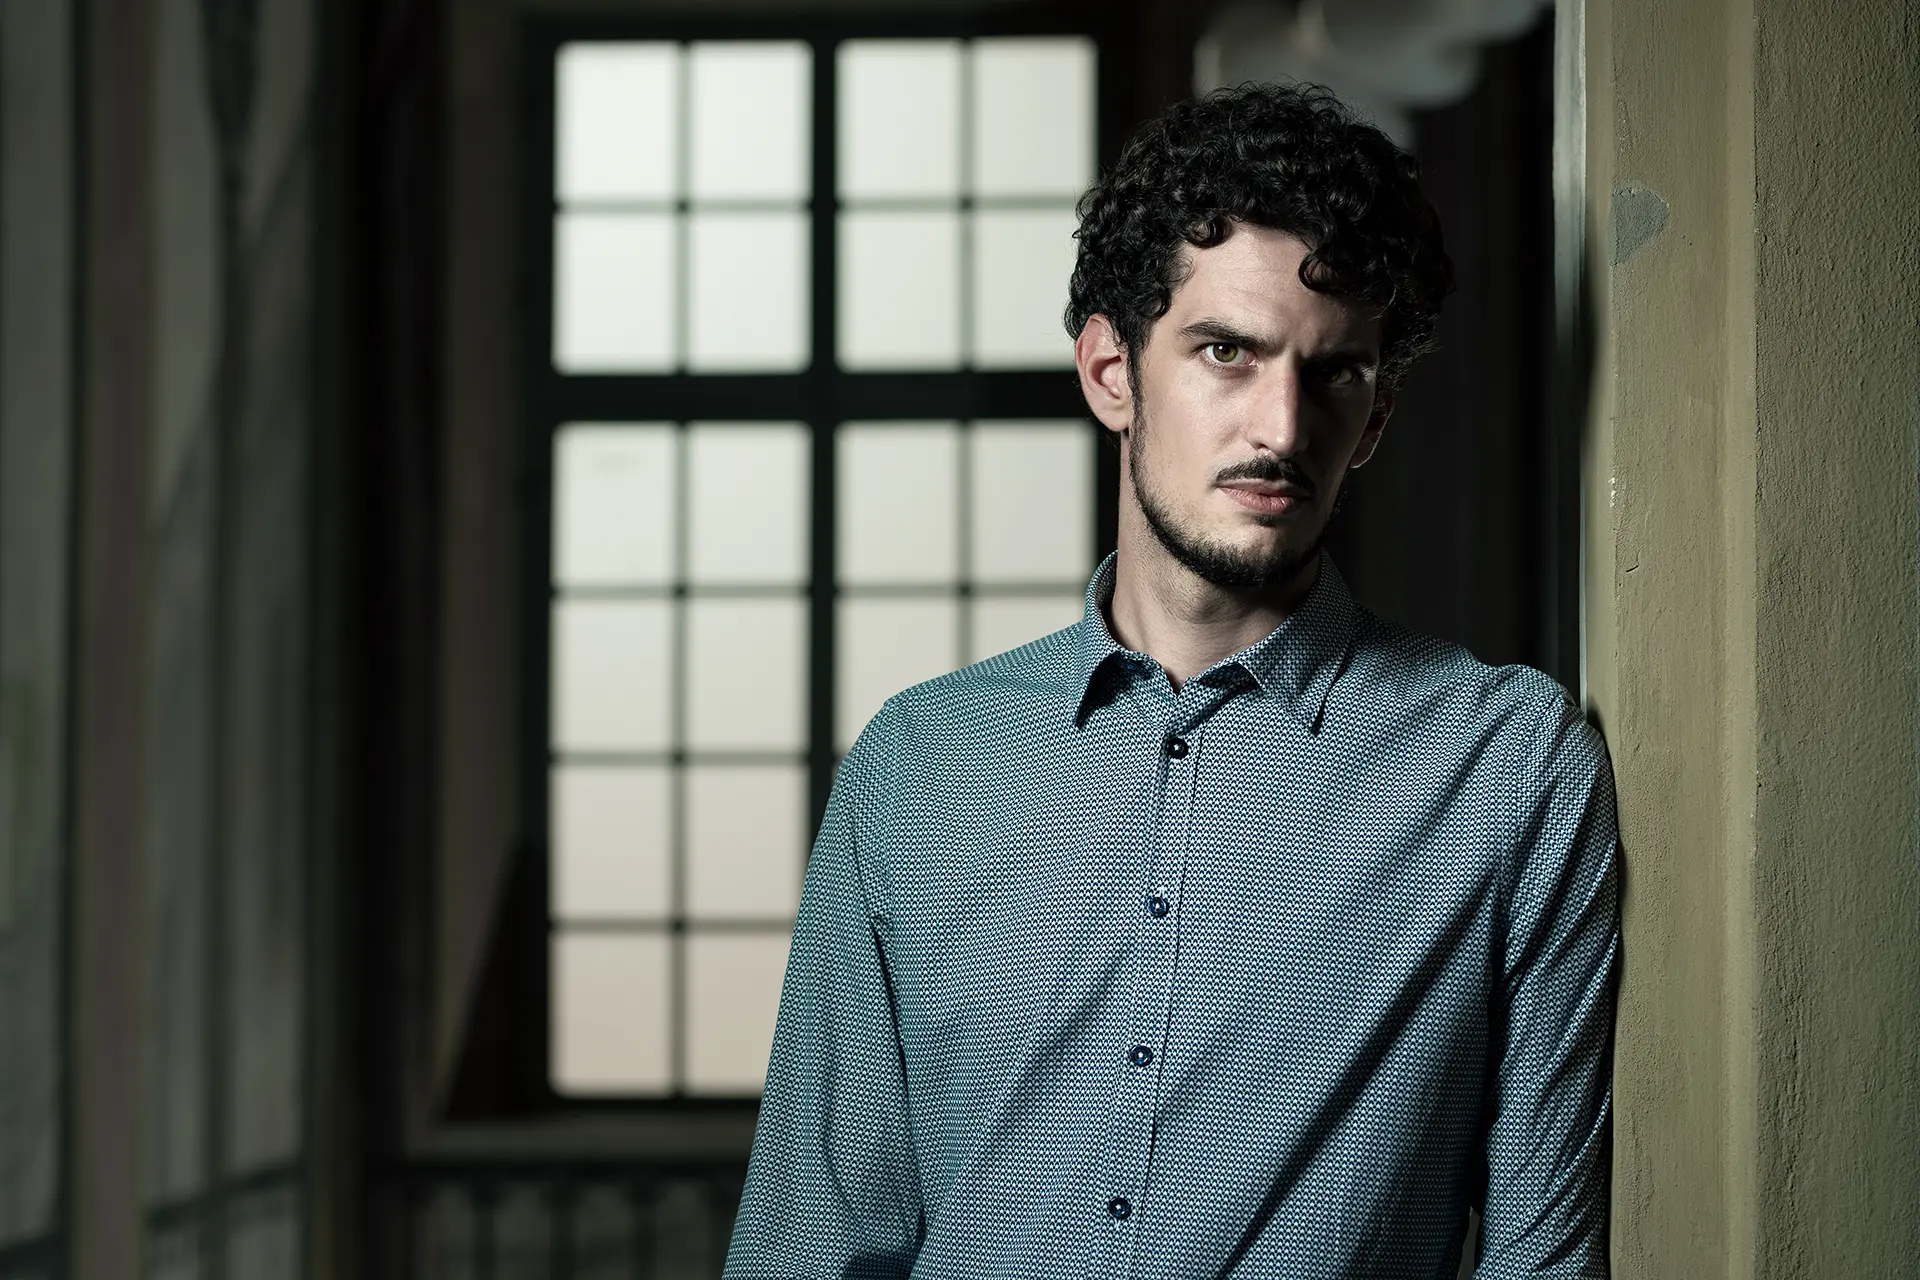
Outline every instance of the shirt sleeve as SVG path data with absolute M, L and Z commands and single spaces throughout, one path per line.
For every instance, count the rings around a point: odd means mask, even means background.
M 892 748 L 887 743 L 891 705 L 882 711 L 843 760 L 807 867 L 773 1043 L 768 1074 L 742 1198 L 723 1275 L 726 1280 L 873 1280 L 910 1275 L 924 1232 L 924 1216 L 910 1133 L 903 1062 L 889 975 L 861 865 L 861 837 L 883 796 Z
M 1542 728 L 1543 775 L 1529 797 L 1520 834 L 1520 869 L 1510 905 L 1496 1047 L 1490 1082 L 1491 1113 L 1486 1141 L 1486 1191 L 1476 1280 L 1505 1280 L 1516 1277 L 1608 1277 L 1607 1228 L 1611 1125 L 1611 1064 L 1616 966 L 1619 948 L 1617 816 L 1612 774 L 1604 744 L 1571 701 L 1559 695 Z

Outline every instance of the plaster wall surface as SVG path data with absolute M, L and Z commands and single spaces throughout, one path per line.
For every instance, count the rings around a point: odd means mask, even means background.
M 1781 0 L 1756 0 L 1754 21 L 1756 728 L 1753 867 L 1757 1204 L 1756 1274 L 1771 1276 L 1891 1276 L 1911 1273 L 1920 1254 L 1920 926 L 1920 660 L 1916 549 L 1920 549 L 1920 144 L 1920 15 L 1909 0 L 1857 0 L 1830 12 Z
M 1742 572 L 1738 504 L 1721 505 L 1746 379 L 1728 376 L 1728 351 L 1741 326 L 1729 303 L 1732 283 L 1746 269 L 1736 211 L 1729 209 L 1729 141 L 1742 131 L 1726 11 L 1653 0 L 1598 0 L 1588 6 L 1591 242 L 1597 305 L 1594 420 L 1585 467 L 1588 517 L 1588 696 L 1615 762 L 1623 845 L 1623 950 L 1615 1066 L 1614 1253 L 1620 1277 L 1720 1275 L 1730 1245 L 1722 1157 L 1728 1141 L 1726 1037 L 1718 1030 L 1723 1010 L 1735 1003 L 1723 920 L 1739 806 L 1724 794 L 1740 767 L 1731 677 L 1729 617 L 1752 580 Z
M 1586 6 L 1589 218 L 1596 335 L 1586 460 L 1588 697 L 1616 761 L 1625 865 L 1624 954 L 1615 1062 L 1614 1259 L 1616 1276 L 1888 1276 L 1906 1273 L 1915 1254 L 1920 1151 L 1920 948 L 1913 925 L 1920 908 L 1916 548 L 1920 546 L 1920 318 L 1914 300 L 1920 134 L 1906 105 L 1920 99 L 1920 47 L 1910 6 L 1891 0 L 1849 4 L 1844 18 L 1767 0 L 1700 6 L 1665 0 L 1593 0 Z

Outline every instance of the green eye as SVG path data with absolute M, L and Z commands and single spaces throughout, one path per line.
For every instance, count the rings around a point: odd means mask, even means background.
M 1209 355 L 1213 362 L 1221 364 L 1233 364 L 1237 362 L 1242 350 L 1238 345 L 1227 343 L 1213 343 L 1208 349 Z

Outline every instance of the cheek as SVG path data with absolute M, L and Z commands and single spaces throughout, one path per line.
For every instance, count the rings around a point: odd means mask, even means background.
M 1343 470 L 1355 456 L 1364 454 L 1368 447 L 1367 425 L 1370 419 L 1370 407 L 1363 404 L 1328 404 L 1314 413 L 1308 428 L 1310 435 L 1310 451 L 1321 464 L 1332 470 Z
M 1181 493 L 1206 487 L 1213 473 L 1216 451 L 1191 418 L 1173 405 L 1165 412 L 1157 412 L 1150 417 L 1139 454 L 1141 463 L 1157 487 L 1168 493 Z

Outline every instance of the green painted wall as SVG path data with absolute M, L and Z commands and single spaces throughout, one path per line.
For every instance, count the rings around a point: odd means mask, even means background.
M 1920 115 L 1920 13 L 1910 0 L 1815 6 L 1784 0 L 1756 0 L 1754 56 L 1755 254 L 1757 772 L 1754 865 L 1758 1200 L 1757 1261 L 1765 1276 L 1898 1276 L 1920 1272 L 1920 793 L 1915 764 L 1920 731 L 1920 609 L 1915 592 L 1920 543 Z
M 1588 694 L 1617 763 L 1626 869 L 1625 950 L 1616 1056 L 1615 1271 L 1621 1277 L 1882 1277 L 1910 1274 L 1920 1246 L 1920 593 L 1920 216 L 1920 25 L 1906 0 L 1861 0 L 1838 11 L 1774 0 L 1590 0 L 1586 7 L 1588 201 L 1596 349 L 1586 457 Z

